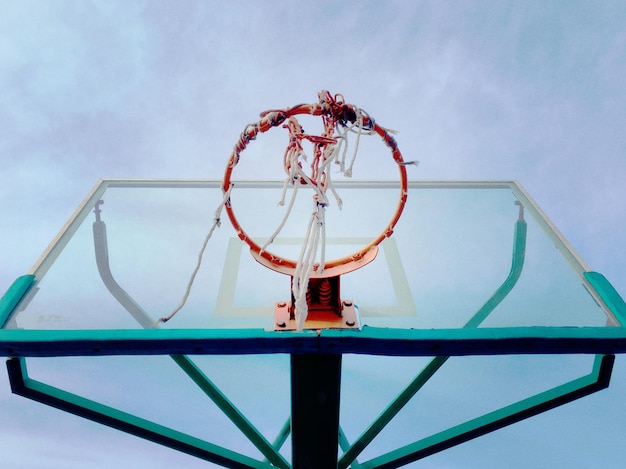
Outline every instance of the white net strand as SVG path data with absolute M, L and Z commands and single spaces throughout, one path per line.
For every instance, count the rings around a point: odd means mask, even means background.
M 213 223 L 208 232 L 205 238 L 201 248 L 198 254 L 196 265 L 191 275 L 187 285 L 186 290 L 180 303 L 168 316 L 162 317 L 153 323 L 153 327 L 157 327 L 158 323 L 165 323 L 171 319 L 183 308 L 187 301 L 191 291 L 196 276 L 200 269 L 205 250 L 216 228 L 219 228 L 221 224 L 221 213 L 224 206 L 230 197 L 230 195 L 233 185 L 232 183 L 227 191 L 225 191 L 223 199 L 216 209 Z
M 305 238 L 293 277 L 293 284 L 292 291 L 295 302 L 295 317 L 297 330 L 302 330 L 308 314 L 308 307 L 306 299 L 306 295 L 310 278 L 314 270 L 316 255 L 320 246 L 321 234 L 323 232 L 324 222 L 325 206 L 318 203 L 312 213 Z M 323 261 L 322 259 L 319 269 L 323 269 Z

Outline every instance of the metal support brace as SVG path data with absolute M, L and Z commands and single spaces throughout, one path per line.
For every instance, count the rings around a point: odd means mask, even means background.
M 190 358 L 184 355 L 169 355 L 173 360 L 236 426 L 261 453 L 276 467 L 287 469 L 290 465 L 252 424 L 199 368 L 195 364 Z M 143 309 L 116 281 L 110 270 L 106 226 L 100 217 L 100 202 L 95 206 L 96 220 L 93 224 L 94 245 L 98 270 L 105 285 L 114 298 L 122 305 L 141 326 L 148 329 L 154 327 L 154 321 Z
M 341 458 L 338 465 L 339 469 L 346 469 L 355 459 L 430 379 L 448 360 L 449 356 L 439 356 L 432 359 L 428 364 L 411 382 L 389 405 L 358 439 L 350 447 Z M 473 328 L 478 327 L 512 290 L 521 275 L 525 258 L 527 225 L 523 217 L 523 208 L 520 204 L 519 217 L 515 224 L 511 269 L 508 276 L 500 286 L 485 303 L 472 317 L 463 328 Z

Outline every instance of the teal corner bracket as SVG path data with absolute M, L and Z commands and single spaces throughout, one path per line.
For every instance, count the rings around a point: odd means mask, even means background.
M 607 307 L 608 307 L 622 327 L 626 327 L 626 303 L 608 280 L 601 274 L 597 272 L 589 271 L 583 274 L 585 278 L 598 294 Z
M 25 275 L 17 278 L 2 297 L 0 300 L 0 329 L 3 328 L 16 307 L 22 299 L 35 283 L 35 275 Z

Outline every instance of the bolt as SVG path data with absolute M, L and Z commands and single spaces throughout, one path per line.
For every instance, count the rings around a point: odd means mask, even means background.
M 286 324 L 283 320 L 282 322 L 278 322 L 277 321 L 276 326 L 280 328 L 285 328 L 286 326 Z
M 516 200 L 514 204 L 519 206 L 519 214 L 518 221 L 524 221 L 524 207 L 522 203 L 518 200 Z
M 347 325 L 351 327 L 353 327 L 355 325 L 355 321 L 353 320 L 348 320 L 346 321 L 346 325 Z
M 349 307 L 350 307 L 354 304 L 350 301 L 345 301 L 343 302 L 344 306 Z
M 104 201 L 101 199 L 97 201 L 94 208 L 94 212 L 96 216 L 96 220 L 97 222 L 101 221 L 100 216 L 101 211 L 100 206 L 100 205 L 104 204 Z
M 282 308 L 286 307 L 286 302 L 277 302 L 277 307 Z

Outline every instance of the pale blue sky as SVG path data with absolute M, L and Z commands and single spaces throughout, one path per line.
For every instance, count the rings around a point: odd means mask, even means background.
M 592 269 L 603 273 L 623 295 L 626 291 L 626 157 L 626 88 L 626 5 L 622 2 L 543 1 L 317 2 L 20 1 L 0 0 L 0 259 L 0 291 L 28 270 L 99 177 L 165 177 L 220 178 L 230 151 L 244 125 L 257 119 L 259 111 L 313 101 L 319 89 L 328 89 L 367 110 L 381 123 L 399 131 L 398 139 L 406 159 L 422 161 L 416 176 L 425 179 L 517 179 L 523 184 Z M 610 389 L 503 432 L 503 436 L 413 464 L 416 468 L 524 467 L 619 468 L 626 418 L 626 363 L 618 356 Z M 84 467 L 208 467 L 204 463 L 11 395 L 5 374 L 0 374 L 0 465 L 26 469 Z M 282 177 L 261 167 L 251 167 L 250 176 Z M 379 168 L 364 168 L 363 176 L 379 175 Z

